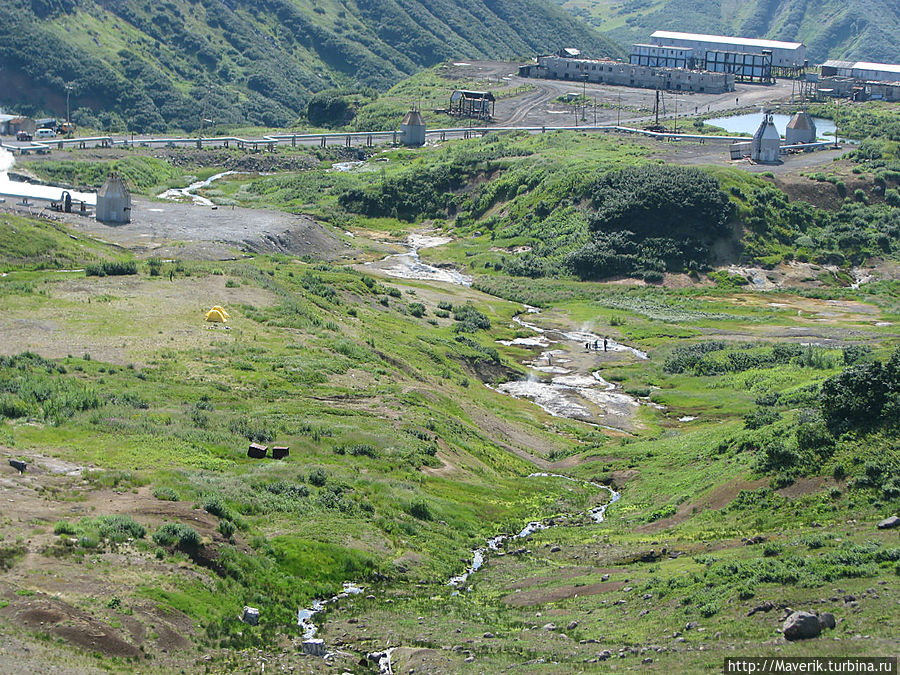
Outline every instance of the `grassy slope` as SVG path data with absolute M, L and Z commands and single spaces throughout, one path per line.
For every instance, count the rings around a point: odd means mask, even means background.
M 103 280 L 41 273 L 41 292 L 26 286 L 0 296 L 0 309 L 9 319 L 26 321 L 51 313 L 75 337 L 104 344 L 104 357 L 62 359 L 64 373 L 33 370 L 36 381 L 70 382 L 101 394 L 99 407 L 63 415 L 44 406 L 2 426 L 3 445 L 103 467 L 96 486 L 171 488 L 184 503 L 221 502 L 239 525 L 237 555 L 219 538 L 211 545 L 243 574 L 146 574 L 119 594 L 126 610 L 147 599 L 186 613 L 207 630 L 203 645 L 244 646 L 291 628 L 295 606 L 335 589 L 347 577 L 371 582 L 383 575 L 392 604 L 356 598 L 329 612 L 324 637 L 331 642 L 347 631 L 359 645 L 382 645 L 359 632 L 361 625 L 400 644 L 436 649 L 469 640 L 475 663 L 452 651 L 442 672 L 494 672 L 516 663 L 527 673 L 601 669 L 586 662 L 603 649 L 631 648 L 621 666 L 636 669 L 651 646 L 658 669 L 691 672 L 716 667 L 733 649 L 786 654 L 895 654 L 896 535 L 874 531 L 873 522 L 898 508 L 898 500 L 865 481 L 869 462 L 898 463 L 896 440 L 888 435 L 850 435 L 809 475 L 781 475 L 762 466 L 770 436 L 792 437 L 798 415 L 816 405 L 810 391 L 842 367 L 839 351 L 816 348 L 809 359 L 715 376 L 666 372 L 662 365 L 677 344 L 721 337 L 756 343 L 756 354 L 786 334 L 871 344 L 880 359 L 896 347 L 900 308 L 897 284 L 809 293 L 767 294 L 709 288 L 673 290 L 513 278 L 488 270 L 476 284 L 491 296 L 462 288 L 432 289 L 424 283 L 369 280 L 353 271 L 265 256 L 251 261 L 179 265 L 175 285 L 166 276 Z M 602 376 L 667 407 L 641 409 L 644 428 L 633 440 L 605 435 L 582 424 L 548 417 L 527 402 L 504 398 L 480 385 L 468 363 L 492 360 L 493 341 L 518 335 L 508 321 L 521 302 L 546 307 L 542 321 L 597 330 L 650 351 L 650 362 L 602 364 Z M 591 459 L 564 472 L 617 484 L 624 495 L 602 526 L 555 528 L 528 542 L 532 554 L 493 559 L 464 596 L 451 596 L 443 581 L 462 567 L 462 552 L 497 531 L 514 531 L 531 517 L 580 512 L 597 496 L 562 484 L 523 479 L 533 467 L 507 449 L 510 442 L 545 457 L 583 456 Z M 393 178 L 412 166 L 429 166 L 429 150 L 396 150 L 375 176 L 310 172 L 221 185 L 223 193 L 315 212 L 345 226 L 404 234 L 412 225 L 394 218 L 368 219 L 335 209 L 335 188 Z M 562 134 L 519 140 L 525 157 L 501 153 L 492 160 L 522 179 L 529 161 L 547 185 L 484 214 L 499 219 L 559 190 L 560 179 L 642 159 L 641 147 Z M 745 614 L 762 600 L 837 613 L 836 638 L 787 646 L 774 643 L 781 613 Z M 472 301 L 492 319 L 492 329 L 468 335 L 480 348 L 454 340 L 453 321 L 436 315 L 437 301 Z M 243 454 L 248 434 L 292 445 L 291 459 L 277 465 L 248 461 Z M 472 236 L 436 254 L 485 272 L 480 256 L 493 254 L 471 223 Z M 233 316 L 230 331 L 204 330 L 197 296 L 225 301 Z M 267 606 L 264 628 L 240 631 L 230 618 L 244 602 Z M 742 428 L 760 400 L 783 416 L 757 431 Z M 44 252 L 24 250 L 24 236 L 8 254 L 27 269 L 44 261 Z M 447 154 L 467 156 L 497 140 L 454 143 Z M 498 347 L 505 366 L 514 368 L 530 354 L 519 348 Z M 21 222 L 31 238 L 56 236 L 47 226 Z M 24 531 L 12 520 L 1 525 L 9 546 Z M 196 570 L 181 554 L 163 552 L 164 563 Z M 504 431 L 503 422 L 534 439 L 527 448 Z M 603 573 L 615 584 L 596 596 L 577 589 L 604 583 Z M 146 540 L 131 555 L 144 562 L 154 555 Z M 26 591 L 48 592 L 43 580 L 29 576 Z M 532 628 L 552 621 L 566 631 L 534 633 Z M 743 546 L 742 537 L 768 537 L 767 546 Z M 227 654 L 215 653 L 213 667 L 230 671 Z M 664 547 L 680 556 L 638 560 Z M 409 302 L 423 302 L 427 316 L 412 317 Z M 103 339 L 111 330 L 124 341 L 111 350 Z M 324 487 L 309 479 L 316 468 L 327 474 Z M 860 598 L 858 609 L 840 599 L 850 592 Z M 77 548 L 62 559 L 81 565 Z M 94 251 L 71 251 L 71 258 L 86 259 Z M 34 271 L 9 276 L 35 281 Z M 832 478 L 839 464 L 850 478 Z M 690 620 L 705 630 L 683 631 Z M 84 246 L 61 237 L 56 245 Z M 747 186 L 736 174 L 728 184 Z
M 810 61 L 817 63 L 829 58 L 843 58 L 895 63 L 900 59 L 897 45 L 900 32 L 900 15 L 895 5 L 875 0 L 852 0 L 846 3 L 829 0 L 754 0 L 750 2 L 681 0 L 637 0 L 629 2 L 614 2 L 610 0 L 556 0 L 564 7 L 623 44 L 646 41 L 652 32 L 659 29 L 802 41 L 807 45 Z
M 104 127 L 126 126 L 150 132 L 167 126 L 195 129 L 202 115 L 215 118 L 220 125 L 251 124 L 282 126 L 293 122 L 303 113 L 310 94 L 334 87 L 373 87 L 383 91 L 406 76 L 450 58 L 522 58 L 557 47 L 558 35 L 565 34 L 599 55 L 617 54 L 618 48 L 554 6 L 539 0 L 523 3 L 448 2 L 429 5 L 418 2 L 312 2 L 305 0 L 223 3 L 210 0 L 148 4 L 130 0 L 36 10 L 28 3 L 17 2 L 3 28 L 3 83 L 21 88 L 21 98 L 2 100 L 3 105 L 65 113 L 63 82 L 73 82 L 72 109 L 90 108 Z

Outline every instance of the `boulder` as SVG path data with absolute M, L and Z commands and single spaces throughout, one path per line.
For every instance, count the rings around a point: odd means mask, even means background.
M 27 463 L 25 461 L 16 459 L 10 459 L 9 462 L 10 465 L 21 473 L 25 472 L 27 467 Z
M 900 527 L 900 517 L 895 515 L 887 518 L 881 521 L 877 525 L 878 529 L 891 529 L 895 528 Z
M 542 630 L 547 631 L 555 631 L 557 627 L 554 623 L 546 623 L 542 628 Z
M 578 626 L 578 622 L 576 621 L 571 621 L 567 626 L 567 630 L 573 630 L 577 628 Z
M 828 612 L 824 612 L 818 615 L 818 619 L 820 624 L 823 629 L 834 629 L 836 626 L 836 620 L 834 614 Z
M 796 611 L 787 617 L 783 625 L 783 632 L 786 639 L 791 641 L 814 638 L 820 635 L 822 627 L 817 616 L 808 612 Z
M 303 653 L 313 656 L 324 657 L 325 653 L 324 639 L 306 639 L 302 643 L 302 649 Z M 369 658 L 371 658 L 370 654 Z
M 241 621 L 250 625 L 258 625 L 259 619 L 260 614 L 259 609 L 250 607 L 248 606 L 244 606 L 241 616 Z

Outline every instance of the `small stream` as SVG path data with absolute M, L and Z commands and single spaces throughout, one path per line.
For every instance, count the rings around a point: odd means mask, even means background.
M 421 234 L 413 234 L 408 237 L 406 244 L 409 249 L 407 252 L 390 255 L 376 263 L 365 263 L 380 269 L 389 276 L 396 278 L 449 283 L 464 286 L 471 286 L 473 278 L 460 272 L 453 267 L 436 267 L 422 262 L 419 255 L 419 250 L 443 245 L 452 241 L 451 237 L 444 237 Z
M 223 178 L 241 172 L 233 171 L 226 171 L 214 175 L 204 180 L 195 182 L 183 188 L 172 188 L 161 193 L 156 197 L 163 199 L 182 202 L 187 201 L 199 206 L 214 206 L 214 202 L 209 199 L 199 195 L 195 194 L 195 191 L 208 187 L 214 182 Z
M 522 337 L 500 343 L 508 346 L 513 345 L 539 350 L 539 357 L 522 363 L 529 368 L 553 376 L 548 381 L 533 374 L 522 380 L 507 382 L 496 387 L 496 391 L 517 398 L 528 399 L 553 416 L 576 419 L 610 430 L 629 431 L 632 426 L 632 419 L 640 405 L 660 406 L 617 390 L 617 385 L 604 379 L 599 370 L 592 370 L 588 373 L 579 372 L 574 360 L 582 361 L 580 368 L 585 371 L 583 353 L 591 360 L 604 352 L 604 338 L 586 330 L 545 329 L 518 316 L 512 319 L 517 324 L 534 332 L 535 336 Z M 607 336 L 605 350 L 609 352 L 629 353 L 639 360 L 648 360 L 648 355 L 640 350 L 617 342 Z M 539 309 L 525 306 L 528 314 L 539 314 Z M 567 347 L 554 349 L 554 345 Z
M 456 588 L 451 595 L 458 595 L 460 588 L 465 587 L 471 576 L 481 569 L 490 555 L 499 553 L 505 542 L 526 539 L 538 532 L 565 524 L 571 517 L 567 514 L 542 521 L 530 521 L 516 534 L 500 534 L 487 540 L 484 546 L 471 550 L 472 562 L 464 572 L 449 579 L 445 584 Z M 352 595 L 360 595 L 364 588 L 352 582 L 344 582 L 342 592 L 330 598 L 316 601 L 308 608 L 301 608 L 298 612 L 297 624 L 303 631 L 304 642 L 314 640 L 318 630 L 313 618 L 329 606 Z M 607 491 L 610 495 L 610 501 L 588 510 L 587 515 L 596 523 L 602 523 L 605 519 L 607 508 L 620 499 L 620 494 L 607 485 L 554 473 L 537 472 L 529 475 L 528 478 L 554 478 Z M 391 657 L 394 647 L 381 652 L 373 653 L 367 656 L 378 663 L 379 671 L 384 675 L 392 675 Z M 328 658 L 334 653 L 326 653 L 324 658 Z

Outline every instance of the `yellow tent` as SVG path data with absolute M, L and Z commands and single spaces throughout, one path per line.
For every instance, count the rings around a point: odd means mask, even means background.
M 207 322 L 223 323 L 227 321 L 228 315 L 219 307 L 215 307 L 208 311 L 205 316 Z
M 222 314 L 222 316 L 226 319 L 230 318 L 230 316 L 228 312 L 222 307 L 217 305 L 212 308 L 212 311 L 217 311 Z

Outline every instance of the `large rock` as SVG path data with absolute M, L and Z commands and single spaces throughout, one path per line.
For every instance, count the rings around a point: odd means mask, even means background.
M 834 614 L 828 612 L 824 612 L 818 615 L 818 619 L 820 624 L 823 629 L 834 629 L 836 626 L 836 620 Z
M 817 616 L 807 612 L 797 611 L 788 616 L 783 625 L 783 632 L 786 639 L 792 641 L 797 640 L 814 638 L 820 635 L 822 627 Z
M 258 608 L 252 608 L 248 606 L 244 606 L 241 617 L 242 621 L 250 625 L 258 625 L 259 621 L 260 613 Z
M 900 517 L 896 516 L 892 516 L 881 521 L 877 525 L 878 529 L 891 529 L 895 528 L 900 527 Z

